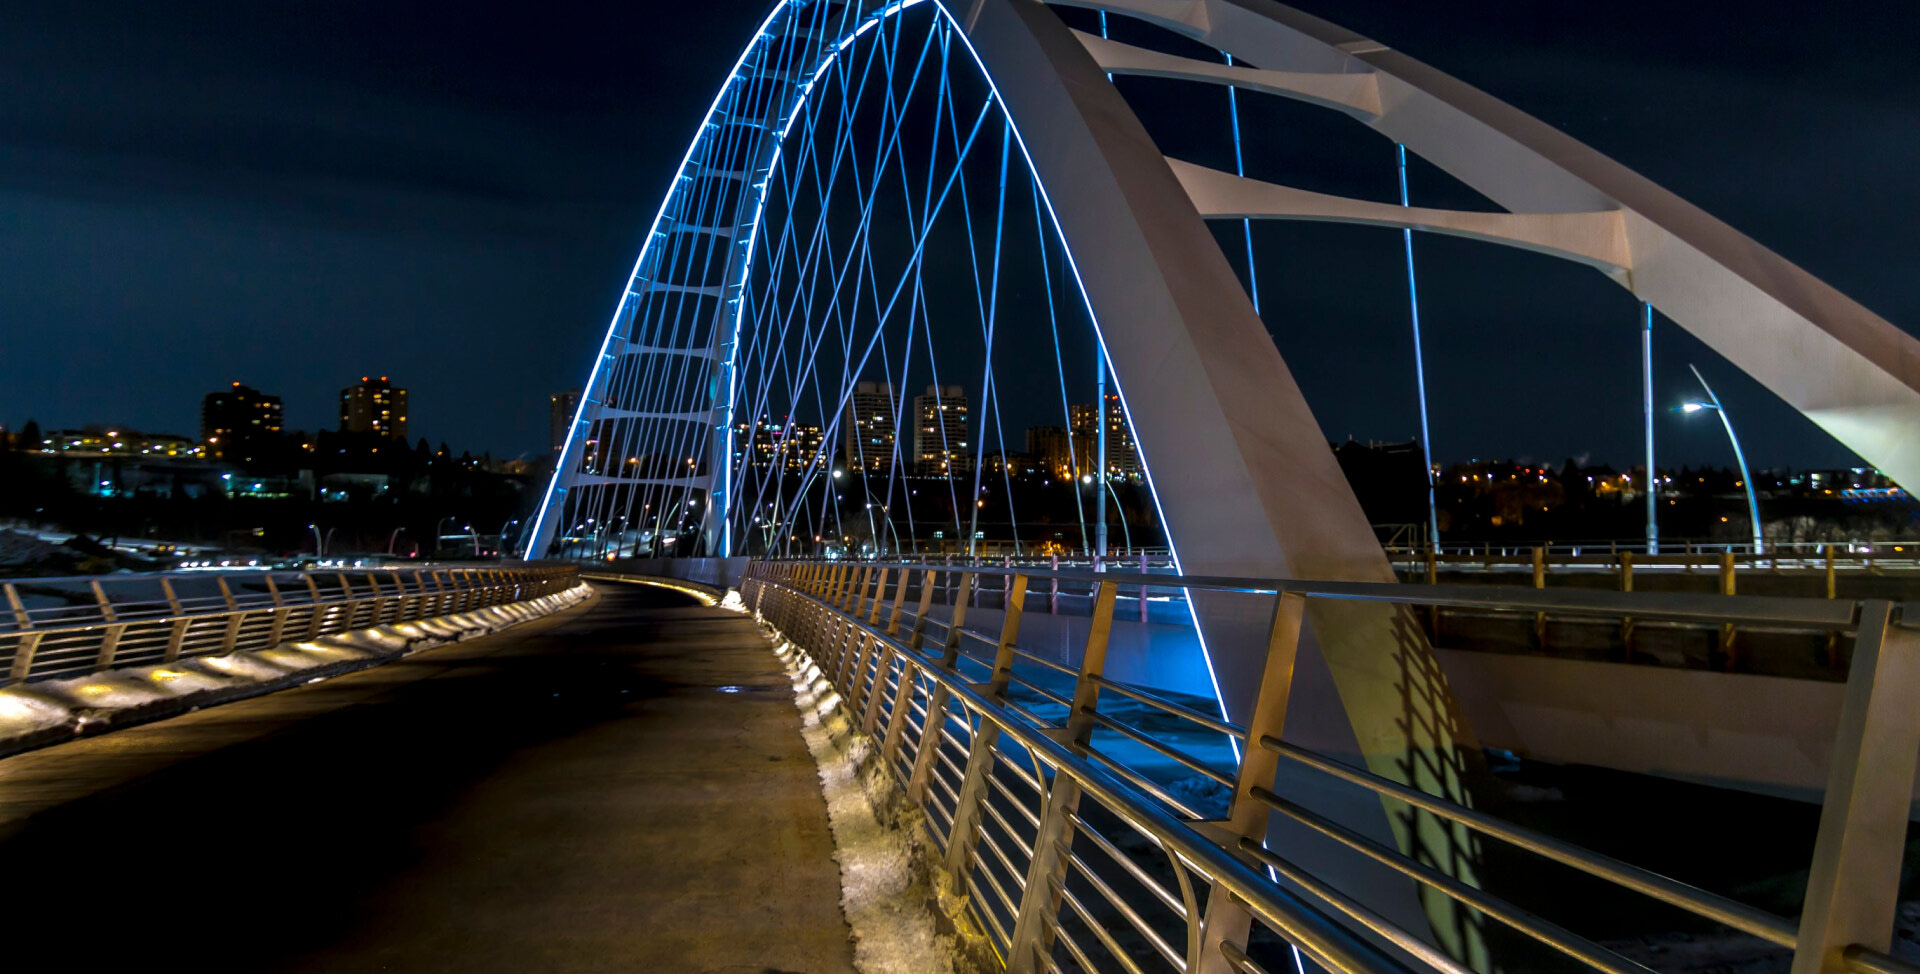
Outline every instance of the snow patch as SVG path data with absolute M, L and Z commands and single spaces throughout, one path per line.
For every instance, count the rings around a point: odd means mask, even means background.
M 967 913 L 964 901 L 933 878 L 940 856 L 925 837 L 919 821 L 921 814 L 896 787 L 875 753 L 871 739 L 856 731 L 836 690 L 800 648 L 777 636 L 776 654 L 787 667 L 802 720 L 802 734 L 817 764 L 841 871 L 843 908 L 855 941 L 855 968 L 863 974 L 957 974 L 999 967 L 982 961 L 993 956 L 990 946 Z M 737 594 L 727 600 L 738 605 Z

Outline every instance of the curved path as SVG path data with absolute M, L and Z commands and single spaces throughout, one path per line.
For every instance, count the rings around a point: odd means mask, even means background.
M 63 965 L 101 970 L 186 966 L 199 971 L 616 971 L 839 972 L 853 969 L 826 811 L 786 675 L 749 619 L 649 586 L 607 584 L 593 602 L 511 630 L 305 687 L 0 760 L 0 913 L 15 945 Z

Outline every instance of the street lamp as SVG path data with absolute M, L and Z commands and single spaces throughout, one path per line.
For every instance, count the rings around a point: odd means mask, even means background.
M 1753 536 L 1753 549 L 1756 556 L 1762 551 L 1762 529 L 1753 479 L 1747 467 L 1742 450 L 1726 410 L 1697 368 L 1690 364 L 1690 369 L 1702 386 L 1708 398 L 1708 402 L 1690 401 L 1679 407 L 1683 413 L 1692 414 L 1707 410 L 1715 411 L 1721 420 L 1730 442 L 1746 490 Z
M 447 516 L 439 520 L 436 524 L 434 539 L 434 555 L 438 557 L 442 544 L 442 540 L 444 536 L 444 525 L 449 521 L 458 519 L 457 516 Z

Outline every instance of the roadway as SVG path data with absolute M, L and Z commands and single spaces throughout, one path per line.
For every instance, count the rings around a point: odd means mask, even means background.
M 851 950 L 824 803 L 786 675 L 749 619 L 655 587 L 606 584 L 595 601 L 515 629 L 315 684 L 0 760 L 0 905 L 14 950 L 98 970 L 187 965 L 201 971 L 851 971 Z

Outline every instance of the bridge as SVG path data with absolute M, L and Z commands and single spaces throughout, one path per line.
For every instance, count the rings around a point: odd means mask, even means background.
M 84 918 L 64 908 L 117 851 L 63 858 L 114 821 L 151 821 L 178 835 L 261 793 L 318 852 L 312 883 L 277 875 L 262 889 L 320 920 L 263 922 L 217 954 L 226 966 L 605 969 L 647 958 L 675 969 L 995 969 L 1073 972 L 1920 971 L 1914 943 L 1898 941 L 1920 744 L 1920 624 L 1906 554 L 1771 544 L 1755 503 L 1741 541 L 1708 548 L 1659 540 L 1649 336 L 1658 319 L 1685 331 L 1898 484 L 1920 484 L 1920 342 L 1714 217 L 1536 119 L 1384 44 L 1267 0 L 780 0 L 749 39 L 693 137 L 590 364 L 583 397 L 515 567 L 264 579 L 184 601 L 173 578 L 138 596 L 71 579 L 8 586 L 7 706 L 51 718 L 0 771 L 20 787 L 0 839 L 51 884 L 9 914 L 77 936 Z M 1419 545 L 1382 544 L 1281 352 L 1270 225 L 1355 224 L 1399 237 L 1423 446 L 1428 437 L 1416 243 L 1440 234 L 1591 270 L 1623 295 L 1642 334 L 1648 531 L 1642 544 L 1469 551 L 1445 544 L 1434 502 Z M 1369 134 L 1399 177 L 1397 198 L 1353 198 L 1291 185 L 1247 148 L 1241 128 L 1270 107 L 1338 114 Z M 264 656 L 275 674 L 111 708 L 86 702 Z M 1213 149 L 1165 151 L 1167 91 L 1221 111 Z M 1485 205 L 1416 205 L 1408 160 Z M 195 874 L 203 899 L 262 879 L 226 861 Z M 885 833 L 878 860 L 847 843 Z

